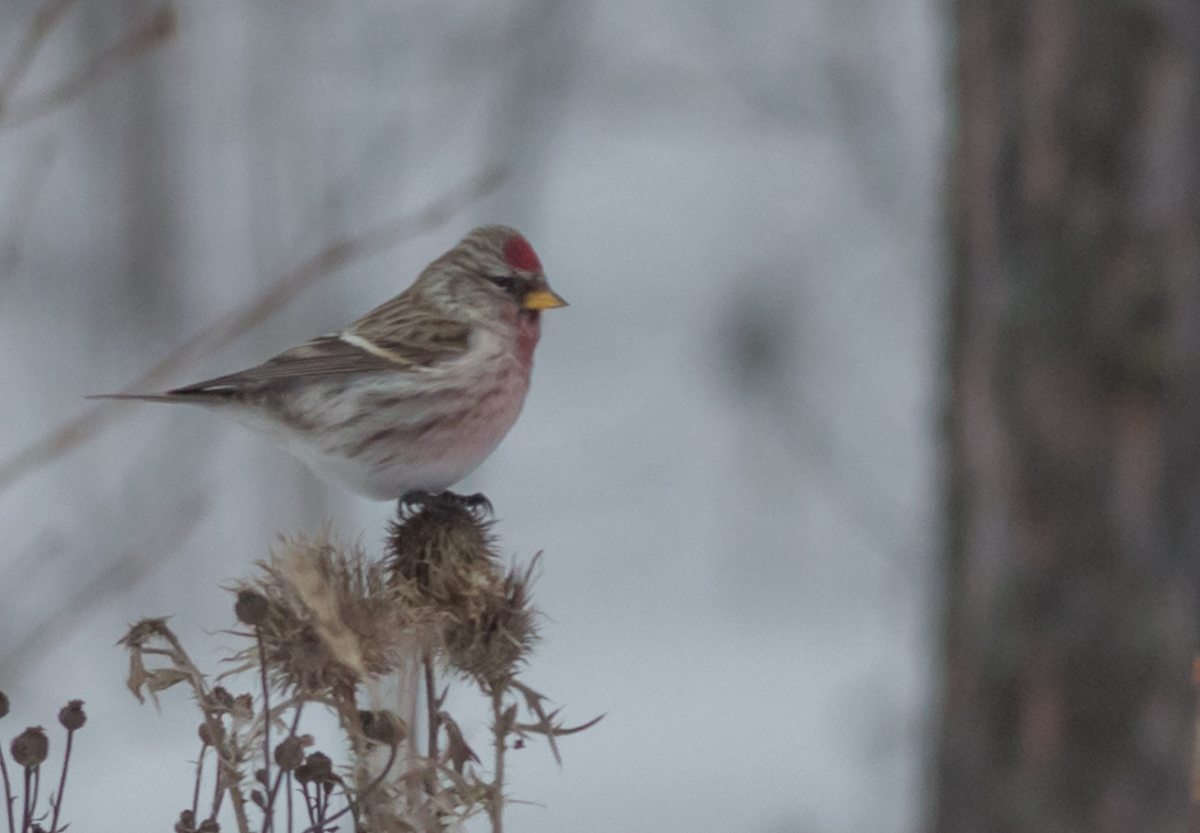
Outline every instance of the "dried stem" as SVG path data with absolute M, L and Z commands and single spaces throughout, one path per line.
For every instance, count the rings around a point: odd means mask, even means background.
M 495 749 L 493 779 L 488 804 L 488 813 L 491 821 L 492 833 L 503 833 L 504 784 L 507 725 L 502 709 L 503 703 L 503 689 L 492 689 L 491 696 L 492 701 L 494 745 Z
M 0 748 L 0 775 L 3 779 L 5 800 L 9 833 L 16 833 L 15 822 L 13 814 L 13 807 L 14 799 L 12 792 L 11 784 L 3 750 Z
M 236 820 L 238 825 L 239 833 L 250 833 L 251 829 L 246 812 L 245 801 L 240 789 L 234 787 L 226 788 L 230 795 L 231 802 L 233 805 Z M 229 765 L 231 770 L 236 773 L 236 763 L 231 762 Z M 224 765 L 223 759 L 221 764 Z
M 223 801 L 224 790 L 223 789 L 223 760 L 222 751 L 220 746 L 216 746 L 215 749 L 217 756 L 212 800 L 210 808 L 209 817 L 216 819 Z
M 315 823 L 315 814 L 314 805 L 309 794 L 307 783 L 301 782 L 301 789 L 305 802 L 306 811 L 308 815 L 310 823 Z
M 54 797 L 52 820 L 49 833 L 59 833 L 58 823 L 73 743 L 73 737 L 76 730 L 68 728 L 62 769 L 57 793 Z
M 36 815 L 36 809 L 39 797 L 40 797 L 40 781 L 41 767 L 40 765 L 34 769 L 33 786 L 33 797 L 31 801 L 31 808 Z
M 194 819 L 197 812 L 202 779 L 204 758 L 209 745 L 202 741 L 202 747 L 197 761 L 195 782 L 191 810 Z
M 276 777 L 275 782 L 271 787 L 267 802 L 268 825 L 272 824 L 274 805 L 278 791 L 285 774 L 287 775 L 289 793 L 288 798 L 289 806 L 288 810 L 289 816 L 289 833 L 291 829 L 291 772 L 280 769 Z M 295 710 L 292 723 L 287 736 L 289 738 L 294 737 L 298 729 L 304 705 L 304 701 L 295 702 Z M 262 648 L 261 639 L 259 637 L 260 653 Z
M 355 691 L 351 689 L 333 692 L 333 705 L 345 735 L 349 740 L 356 760 L 361 762 L 365 760 L 366 754 L 366 741 L 359 726 L 360 720 Z M 358 777 L 356 771 L 356 783 Z
M 440 706 L 439 699 L 436 694 L 436 684 L 434 664 L 432 653 L 427 650 L 422 655 L 425 686 L 425 696 L 428 716 L 427 757 L 432 761 L 436 763 L 439 757 L 438 736 L 440 725 L 439 710 Z
M 293 791 L 292 774 L 290 771 L 286 773 L 286 781 L 287 785 L 286 789 L 287 797 L 287 827 L 288 833 L 293 833 L 294 828 L 293 801 Z
M 240 833 L 249 833 L 250 829 L 245 807 L 245 800 L 237 786 L 238 762 L 237 750 L 229 747 L 234 742 L 232 733 L 226 734 L 220 715 L 212 705 L 213 699 L 204 676 L 193 663 L 175 634 L 165 624 L 165 620 L 144 620 L 123 641 L 132 649 L 143 655 L 167 657 L 174 667 L 185 675 L 201 709 L 207 731 L 217 754 L 217 771 L 211 818 L 217 818 L 225 793 L 229 792 Z M 144 643 L 150 636 L 158 637 L 167 643 L 171 649 L 147 647 Z M 139 628 L 146 629 L 139 634 L 140 642 L 132 636 Z
M 35 775 L 40 769 L 36 767 L 25 767 L 24 772 L 24 784 L 22 821 L 22 833 L 26 833 L 31 830 L 33 813 L 36 802 L 37 788 Z
M 322 817 L 301 833 L 316 833 L 324 825 L 334 821 L 349 812 L 358 811 L 362 804 L 362 799 L 368 794 L 381 785 L 389 773 L 397 757 L 399 744 L 391 744 L 387 762 L 381 773 L 363 789 L 357 792 L 353 800 L 350 800 L 345 808 L 326 818 Z
M 264 643 L 259 628 L 255 627 L 255 636 L 259 657 L 260 679 L 263 701 L 263 755 L 264 761 L 263 768 L 264 774 L 263 783 L 264 789 L 269 789 L 271 784 L 271 756 L 270 733 L 271 716 L 269 698 L 269 686 Z M 272 788 L 265 804 L 265 812 L 266 816 L 263 829 L 264 833 L 271 830 L 273 821 L 272 807 L 275 793 Z

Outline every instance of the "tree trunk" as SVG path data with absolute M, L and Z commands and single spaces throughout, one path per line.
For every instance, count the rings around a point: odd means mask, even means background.
M 942 833 L 1075 833 L 1186 831 L 1195 704 L 1191 680 L 1200 611 L 1200 181 L 1200 7 L 1192 0 L 955 0 L 957 125 L 950 194 L 953 272 L 948 333 L 945 679 L 935 774 L 934 828 Z

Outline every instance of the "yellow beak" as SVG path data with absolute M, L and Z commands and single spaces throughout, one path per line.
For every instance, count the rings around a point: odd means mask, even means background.
M 547 310 L 567 306 L 567 302 L 549 288 L 544 288 L 531 291 L 525 294 L 520 305 L 525 309 L 538 310 Z

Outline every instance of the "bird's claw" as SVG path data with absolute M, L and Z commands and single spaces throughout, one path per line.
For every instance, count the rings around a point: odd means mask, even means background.
M 436 495 L 423 490 L 412 490 L 403 494 L 399 499 L 399 507 L 402 512 L 408 511 L 417 512 L 430 505 L 434 500 Z
M 457 495 L 448 492 L 444 494 L 451 495 L 460 500 L 463 506 L 473 512 L 479 512 L 485 516 L 490 516 L 494 514 L 494 509 L 490 500 L 482 493 L 477 493 L 470 495 Z
M 421 490 L 414 490 L 405 493 L 399 500 L 399 508 L 401 516 L 411 516 L 426 510 L 438 508 L 465 510 L 479 520 L 492 515 L 494 511 L 490 500 L 482 493 L 463 495 L 449 491 L 434 493 Z

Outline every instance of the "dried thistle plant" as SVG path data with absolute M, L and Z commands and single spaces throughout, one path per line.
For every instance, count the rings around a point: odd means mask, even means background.
M 412 632 L 421 623 L 422 611 L 405 605 L 387 579 L 383 565 L 368 560 L 361 548 L 346 549 L 335 546 L 326 535 L 318 539 L 288 538 L 268 562 L 260 562 L 261 576 L 235 585 L 241 605 L 248 599 L 262 600 L 253 620 L 238 616 L 246 624 L 252 625 L 266 658 L 261 664 L 267 668 L 274 686 L 311 700 L 336 699 L 355 689 L 365 676 L 379 677 L 395 671 Z M 243 650 L 238 657 L 246 667 L 260 663 L 257 647 Z
M 18 796 L 16 787 L 10 777 L 10 771 L 2 748 L 0 748 L 0 779 L 3 783 L 7 826 L 10 833 L 60 833 L 67 827 L 59 822 L 75 732 L 85 725 L 86 717 L 81 700 L 72 700 L 58 712 L 58 723 L 66 730 L 67 736 L 57 791 L 50 793 L 47 810 L 39 813 L 38 808 L 41 789 L 41 769 L 49 756 L 50 742 L 45 730 L 40 726 L 27 728 L 13 739 L 9 747 L 12 759 L 22 774 L 23 788 Z M 7 716 L 10 706 L 7 696 L 0 691 L 0 720 Z M 14 810 L 20 800 L 19 824 Z M 49 817 L 50 828 L 43 827 L 43 823 Z
M 437 624 L 446 660 L 453 668 L 473 678 L 487 694 L 503 687 L 516 673 L 537 639 L 536 612 L 529 603 L 528 588 L 537 557 L 525 572 L 505 571 L 491 532 L 490 507 L 482 498 L 466 499 L 447 494 L 421 497 L 402 506 L 400 520 L 390 527 L 387 562 L 392 584 L 403 591 L 413 608 L 426 609 Z
M 485 811 L 496 833 L 503 828 L 506 753 L 536 734 L 548 738 L 557 760 L 556 737 L 592 726 L 565 727 L 544 706 L 544 697 L 517 679 L 537 638 L 537 614 L 528 597 L 532 568 L 507 570 L 497 552 L 487 500 L 446 494 L 407 496 L 389 533 L 383 558 L 372 559 L 359 547 L 341 547 L 328 536 L 285 539 L 253 578 L 233 584 L 235 615 L 245 628 L 229 632 L 248 643 L 229 658 L 233 667 L 218 678 L 222 682 L 255 673 L 257 694 L 234 695 L 199 672 L 164 619 L 143 619 L 122 641 L 131 655 L 129 686 L 140 699 L 180 684 L 190 687 L 203 716 L 192 803 L 179 817 L 176 833 L 216 830 L 226 796 L 239 832 L 274 830 L 313 833 L 352 828 L 363 833 L 446 830 L 466 818 Z M 438 693 L 445 672 L 463 684 L 473 685 L 491 702 L 493 757 L 488 772 L 445 706 L 447 688 Z M 410 723 L 376 703 L 381 681 L 418 668 L 423 681 L 423 743 L 413 736 Z M 300 730 L 302 712 L 308 704 L 335 713 L 350 762 L 340 768 Z M 210 783 L 211 800 L 200 802 L 204 783 Z M 205 767 L 210 749 L 216 762 Z

